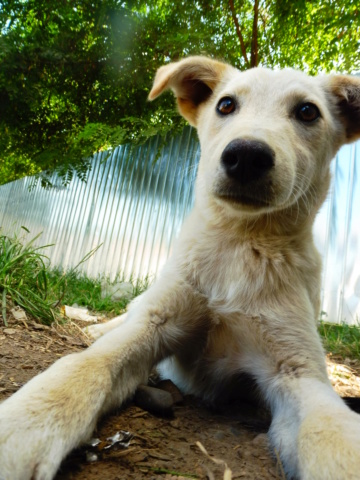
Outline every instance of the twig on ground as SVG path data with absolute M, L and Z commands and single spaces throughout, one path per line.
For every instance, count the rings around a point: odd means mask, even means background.
M 208 458 L 215 463 L 215 464 L 224 466 L 224 475 L 223 480 L 232 480 L 232 472 L 224 460 L 220 459 L 219 459 L 208 454 L 207 450 L 205 448 L 201 443 L 201 442 L 197 441 L 196 444 L 198 447 L 207 457 Z M 208 471 L 208 475 L 213 476 L 210 471 L 209 473 Z

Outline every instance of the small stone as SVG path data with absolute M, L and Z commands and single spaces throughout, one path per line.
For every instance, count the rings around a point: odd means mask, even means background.
M 16 329 L 10 328 L 5 328 L 4 330 L 3 328 L 3 333 L 5 333 L 7 335 L 15 335 L 13 334 L 17 333 Z
M 171 394 L 163 390 L 156 388 L 144 385 L 140 385 L 137 389 L 135 394 L 134 401 L 136 405 L 144 410 L 157 414 L 168 415 L 172 413 L 172 408 L 174 403 L 173 398 Z
M 27 319 L 27 317 L 25 311 L 19 307 L 15 308 L 12 308 L 11 311 L 12 314 L 16 320 L 22 321 L 26 321 Z
M 132 462 L 135 463 L 141 463 L 147 460 L 148 456 L 145 452 L 137 452 L 130 456 Z
M 267 434 L 263 433 L 260 433 L 262 434 L 258 434 L 253 440 L 252 443 L 261 447 L 268 447 L 268 438 Z
M 230 429 L 230 433 L 235 436 L 238 437 L 244 435 L 244 430 L 240 429 L 236 427 L 232 426 Z
M 225 433 L 222 431 L 217 431 L 214 433 L 214 437 L 216 440 L 220 440 L 220 441 L 224 439 L 225 437 Z
M 177 418 L 174 420 L 170 421 L 171 428 L 172 427 L 176 429 L 180 429 L 181 425 L 180 420 L 181 419 Z
M 96 453 L 90 451 L 86 451 L 86 461 L 90 463 L 92 463 L 98 461 L 98 457 Z

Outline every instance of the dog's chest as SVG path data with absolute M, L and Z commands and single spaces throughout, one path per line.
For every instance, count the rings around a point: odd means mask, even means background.
M 192 260 L 189 264 L 192 278 L 200 292 L 206 295 L 210 308 L 220 314 L 228 314 L 234 312 L 250 315 L 258 315 L 257 311 L 264 302 L 268 300 L 268 296 L 281 288 L 282 278 L 287 272 L 289 260 L 280 252 L 269 252 L 253 242 L 244 242 L 240 243 L 222 241 L 212 246 L 208 245 L 194 252 Z

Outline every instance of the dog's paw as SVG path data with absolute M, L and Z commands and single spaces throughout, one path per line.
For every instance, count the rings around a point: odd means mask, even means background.
M 105 382 L 96 384 L 97 374 L 92 374 L 93 366 L 82 353 L 70 355 L 61 359 L 46 371 L 34 378 L 11 397 L 0 404 L 0 480 L 49 480 L 53 478 L 63 458 L 91 434 L 96 422 L 96 414 L 105 398 Z M 84 383 L 83 378 L 90 378 L 89 384 Z M 85 367 L 90 363 L 87 371 Z
M 84 333 L 90 337 L 94 340 L 99 338 L 110 331 L 122 325 L 125 321 L 127 317 L 126 313 L 123 314 L 112 319 L 104 323 L 100 323 L 87 326 L 83 329 Z
M 54 477 L 64 455 L 63 446 L 60 439 L 56 440 L 56 430 L 52 431 L 51 424 L 47 425 L 46 412 L 41 420 L 36 413 L 32 419 L 31 415 L 31 411 L 23 412 L 16 412 L 5 403 L 0 406 L 0 480 L 50 480 Z
M 92 324 L 94 325 L 90 325 L 83 328 L 83 332 L 89 337 L 93 340 L 95 340 L 101 337 L 107 331 L 104 328 L 103 324 Z
M 360 478 L 360 416 L 357 414 L 347 409 L 332 412 L 331 415 L 319 411 L 317 415 L 313 414 L 304 420 L 301 426 L 299 434 L 299 462 L 300 476 L 301 480 L 354 480 Z

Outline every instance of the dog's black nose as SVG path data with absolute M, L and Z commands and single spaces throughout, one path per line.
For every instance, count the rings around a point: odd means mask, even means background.
M 221 163 L 224 168 L 227 175 L 241 184 L 245 185 L 252 181 L 258 180 L 266 174 L 275 164 L 275 153 L 266 143 L 255 140 L 236 139 L 230 142 L 223 151 L 221 158 Z

